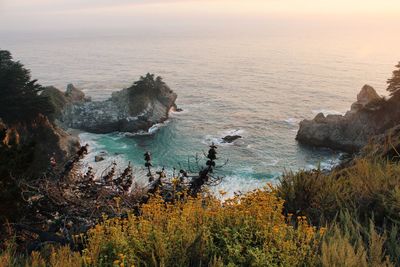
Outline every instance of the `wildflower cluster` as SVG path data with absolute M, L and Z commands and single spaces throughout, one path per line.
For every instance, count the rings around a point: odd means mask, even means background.
M 211 196 L 193 198 L 189 197 L 173 204 L 166 202 L 160 197 L 156 196 L 152 198 L 142 207 L 140 216 L 129 215 L 127 219 L 115 218 L 106 220 L 95 227 L 88 232 L 87 246 L 83 254 L 93 266 L 101 265 L 111 261 L 116 266 L 195 266 L 205 263 L 214 266 L 230 264 L 234 266 L 269 266 L 273 265 L 292 266 L 315 262 L 317 253 L 320 234 L 303 218 L 299 218 L 298 222 L 294 224 L 290 223 L 287 217 L 282 215 L 283 201 L 275 196 L 274 192 L 265 189 L 255 191 L 243 196 L 238 196 L 223 202 Z

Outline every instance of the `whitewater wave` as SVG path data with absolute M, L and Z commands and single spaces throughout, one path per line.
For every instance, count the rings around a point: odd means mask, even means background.
M 222 132 L 222 133 L 224 136 L 231 135 L 243 135 L 245 131 L 242 129 L 231 129 L 227 130 Z
M 122 135 L 126 137 L 139 136 L 153 135 L 154 134 L 163 127 L 165 127 L 170 121 L 171 120 L 167 120 L 162 123 L 159 123 L 155 124 L 152 126 L 146 131 L 140 130 L 142 131 L 134 132 L 135 133 L 128 132 L 124 132 L 118 134 Z
M 238 175 L 231 175 L 223 178 L 222 183 L 210 189 L 215 195 L 221 199 L 226 199 L 231 198 L 235 196 L 235 194 L 244 194 L 251 191 L 265 187 L 269 183 L 276 183 L 276 179 L 257 179 L 245 177 Z M 221 194 L 222 191 L 225 194 Z
M 86 133 L 79 134 L 79 138 L 82 144 L 89 144 L 88 150 L 88 154 L 81 160 L 81 169 L 82 173 L 85 173 L 89 167 L 92 167 L 95 172 L 95 179 L 99 179 L 104 171 L 111 166 L 114 161 L 120 169 L 127 167 L 128 161 L 125 156 L 121 154 L 115 155 L 116 154 L 111 155 L 108 153 L 105 146 L 100 144 L 99 141 L 101 135 Z M 104 160 L 97 162 L 95 161 L 95 157 L 99 155 L 103 156 Z
M 315 116 L 316 115 L 320 113 L 323 113 L 325 116 L 330 115 L 344 115 L 345 113 L 334 110 L 326 109 L 318 109 L 316 110 L 312 110 L 312 112 Z
M 336 167 L 341 163 L 341 159 L 340 159 L 342 154 L 338 154 L 340 155 L 336 158 L 324 161 L 322 161 L 318 164 L 310 164 L 306 165 L 305 169 L 308 170 L 318 169 L 318 168 L 322 170 L 327 171 L 331 170 Z
M 165 121 L 164 123 L 160 123 L 156 124 L 149 128 L 148 133 L 151 135 L 158 131 L 160 128 L 166 126 L 166 124 L 170 121 Z
M 289 119 L 285 119 L 284 121 L 291 126 L 298 126 L 298 125 L 300 121 L 300 120 L 296 118 L 287 118 Z
M 179 111 L 171 110 L 169 113 L 170 117 L 175 117 L 183 114 L 187 114 L 190 113 L 190 110 L 186 108 L 183 109 Z

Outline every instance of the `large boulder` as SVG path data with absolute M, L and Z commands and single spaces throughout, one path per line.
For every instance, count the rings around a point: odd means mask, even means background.
M 360 92 L 357 96 L 357 102 L 365 106 L 370 103 L 381 98 L 377 93 L 373 87 L 368 85 L 364 85 Z
M 352 112 L 347 112 L 345 116 L 339 115 L 329 115 L 325 117 L 323 114 L 319 114 L 312 120 L 303 120 L 300 125 L 296 138 L 300 143 L 319 147 L 323 147 L 350 152 L 357 152 L 370 141 L 370 139 L 376 135 L 384 133 L 388 129 L 400 123 L 400 105 L 393 99 L 385 100 L 379 97 L 371 86 L 364 86 L 357 97 L 357 101 L 358 109 L 354 108 L 355 104 L 352 105 Z
M 242 138 L 242 136 L 238 135 L 228 135 L 222 138 L 223 143 L 232 143 L 238 139 Z
M 368 85 L 364 85 L 364 86 L 361 90 L 357 96 L 357 101 L 352 104 L 351 108 L 351 112 L 356 112 L 364 108 L 369 104 L 374 102 L 380 100 L 381 98 L 377 93 L 373 87 Z
M 82 102 L 86 100 L 85 98 L 85 94 L 79 89 L 77 88 L 72 84 L 68 84 L 67 87 L 67 89 L 65 93 L 65 96 L 70 99 L 71 102 Z

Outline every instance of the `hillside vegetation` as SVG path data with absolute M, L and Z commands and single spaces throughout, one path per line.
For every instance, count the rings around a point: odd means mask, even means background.
M 30 257 L 23 259 L 17 259 L 12 249 L 7 250 L 2 254 L 0 262 L 4 264 L 18 264 L 49 263 L 53 266 L 61 266 L 67 262 L 89 266 L 249 266 L 292 266 L 315 263 L 317 259 L 317 252 L 320 236 L 319 232 L 307 223 L 306 218 L 299 218 L 295 226 L 282 215 L 283 201 L 268 190 L 259 190 L 239 198 L 232 199 L 224 203 L 210 196 L 194 198 L 188 198 L 174 204 L 166 203 L 158 197 L 154 197 L 146 204 L 142 206 L 140 215 L 136 216 L 132 214 L 125 218 L 106 219 L 88 232 L 86 236 L 76 236 L 84 239 L 86 246 L 80 253 L 75 253 L 66 248 L 48 248 L 41 252 L 34 252 Z
M 25 256 L 16 252 L 11 241 L 1 255 L 0 262 L 5 266 L 43 266 L 47 264 L 51 266 L 398 266 L 400 253 L 399 236 L 399 182 L 400 166 L 396 163 L 359 160 L 351 167 L 328 174 L 323 174 L 317 170 L 308 172 L 290 173 L 283 176 L 281 185 L 276 188 L 271 186 L 223 202 L 208 194 L 204 193 L 196 198 L 186 198 L 172 204 L 155 195 L 148 203 L 142 206 L 139 213 L 117 218 L 105 218 L 85 234 L 74 237 L 77 242 L 85 241 L 80 251 L 73 251 L 67 247 L 49 246 Z

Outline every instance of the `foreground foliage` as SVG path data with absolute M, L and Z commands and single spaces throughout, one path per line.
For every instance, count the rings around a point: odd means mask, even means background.
M 83 243 L 83 247 L 76 253 L 67 247 L 50 246 L 39 252 L 34 252 L 28 256 L 17 252 L 11 241 L 2 252 L 0 258 L 0 266 L 116 266 L 399 266 L 400 252 L 399 214 L 400 166 L 396 163 L 385 161 L 373 161 L 359 158 L 351 166 L 327 173 L 317 170 L 286 174 L 277 188 L 269 188 L 248 193 L 223 202 L 216 198 L 202 193 L 196 198 L 187 197 L 167 203 L 158 196 L 153 196 L 148 203 L 143 205 L 138 213 L 116 218 L 105 218 L 85 234 L 73 237 L 77 243 Z
M 40 266 L 46 263 L 52 266 L 207 266 L 292 266 L 315 265 L 317 260 L 317 253 L 320 240 L 320 232 L 308 224 L 303 216 L 293 223 L 288 218 L 282 215 L 283 201 L 268 190 L 259 190 L 241 197 L 237 197 L 223 203 L 219 200 L 210 196 L 186 199 L 175 203 L 166 203 L 158 197 L 154 197 L 142 207 L 140 216 L 130 215 L 126 218 L 106 219 L 88 232 L 86 236 L 76 236 L 77 241 L 84 239 L 85 247 L 81 253 L 72 252 L 67 248 L 47 248 L 40 253 L 34 252 L 28 259 L 16 258 L 12 247 L 2 253 L 0 257 L 1 266 L 12 266 L 26 264 Z

